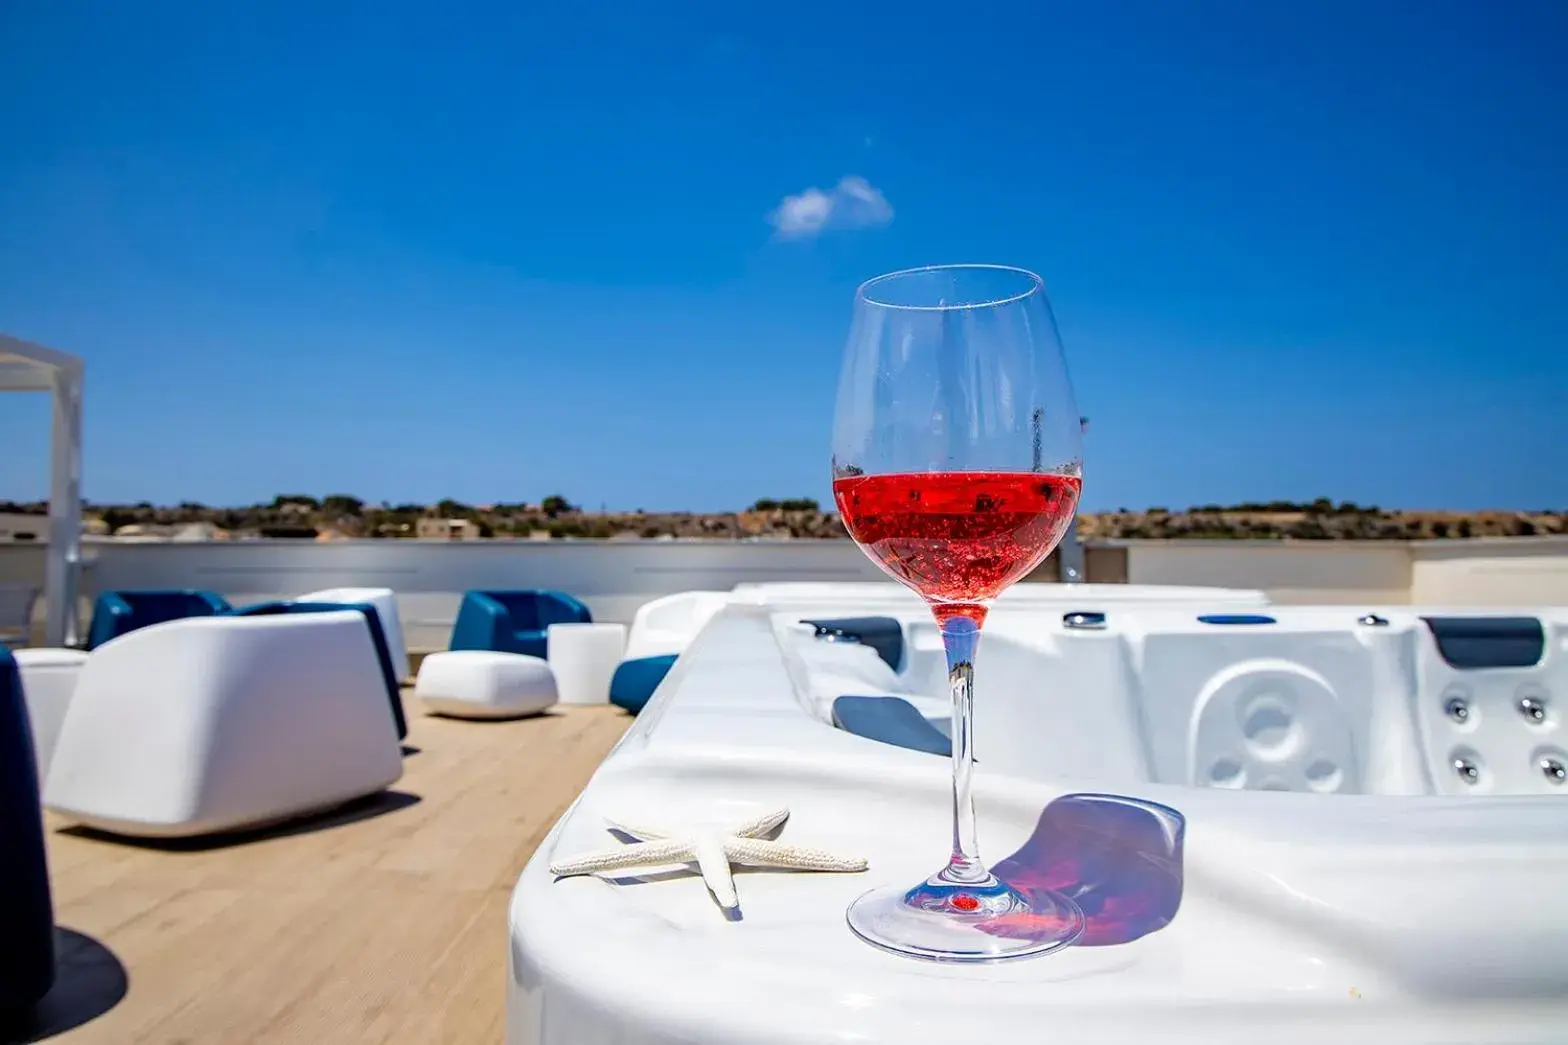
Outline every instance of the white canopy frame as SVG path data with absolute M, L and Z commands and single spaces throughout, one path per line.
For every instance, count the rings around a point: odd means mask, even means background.
M 49 526 L 44 589 L 46 604 L 45 642 L 50 646 L 74 645 L 79 639 L 77 604 L 80 563 L 81 501 L 80 492 L 82 398 L 84 367 L 80 358 L 0 333 L 0 391 L 49 391 L 53 402 Z

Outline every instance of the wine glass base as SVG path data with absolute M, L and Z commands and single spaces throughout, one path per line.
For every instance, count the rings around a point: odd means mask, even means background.
M 847 910 L 848 925 L 862 940 L 893 953 L 932 961 L 979 963 L 1042 955 L 1066 947 L 1079 939 L 1085 926 L 1082 912 L 1070 898 L 1046 889 L 1018 890 L 999 883 L 992 889 L 975 890 L 932 880 L 913 888 L 890 886 L 871 890 L 854 901 Z

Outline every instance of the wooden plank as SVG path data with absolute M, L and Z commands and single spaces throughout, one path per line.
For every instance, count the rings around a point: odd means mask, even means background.
M 467 722 L 426 717 L 408 700 L 410 726 L 404 777 L 388 795 L 321 818 L 216 845 L 140 845 L 76 831 L 50 813 L 48 842 L 58 924 L 97 941 L 123 963 L 130 982 L 126 996 L 104 1014 L 48 1040 L 72 1045 L 189 1045 L 234 1042 L 280 1045 L 501 1042 L 503 1022 L 507 903 L 515 879 L 544 836 L 631 721 L 614 708 L 561 708 L 535 719 L 506 722 Z

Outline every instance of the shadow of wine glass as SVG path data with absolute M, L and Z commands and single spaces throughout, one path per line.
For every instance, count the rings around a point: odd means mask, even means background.
M 49 992 L 30 1009 L 0 1016 L 0 1042 L 6 1045 L 39 1042 L 86 1024 L 111 1010 L 128 993 L 129 981 L 125 968 L 112 951 L 91 937 L 71 929 L 56 926 L 54 936 L 55 960 L 55 980 Z
M 1182 897 L 1185 818 L 1176 810 L 1158 803 L 1108 794 L 1079 793 L 1061 796 L 1044 807 L 1030 840 L 992 868 L 994 874 L 1020 890 L 1049 889 L 1072 898 L 1083 912 L 1085 925 L 1077 946 L 1106 946 L 1130 942 L 1161 929 L 1175 919 Z M 987 924 L 987 931 L 1006 936 L 1012 928 L 1022 932 L 1031 915 L 1001 917 Z

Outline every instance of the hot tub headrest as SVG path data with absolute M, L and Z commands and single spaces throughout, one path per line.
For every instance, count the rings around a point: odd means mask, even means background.
M 819 636 L 833 636 L 857 641 L 874 649 L 881 658 L 896 672 L 902 659 L 904 643 L 902 626 L 896 618 L 875 616 L 867 617 L 808 620 L 801 622 L 815 627 Z
M 1459 669 L 1517 668 L 1534 666 L 1541 660 L 1545 647 L 1545 631 L 1539 619 L 1532 617 L 1423 617 L 1435 640 L 1439 653 L 1451 667 Z

